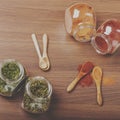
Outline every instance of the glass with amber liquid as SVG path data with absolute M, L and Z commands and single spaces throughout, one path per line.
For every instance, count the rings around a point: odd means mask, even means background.
M 96 20 L 95 13 L 93 7 L 90 6 L 90 5 L 83 3 L 74 3 L 74 4 L 68 7 L 65 11 L 65 26 L 67 33 L 68 33 L 72 36 L 77 40 L 81 42 L 85 42 L 90 41 L 93 36 L 95 35 L 96 31 Z

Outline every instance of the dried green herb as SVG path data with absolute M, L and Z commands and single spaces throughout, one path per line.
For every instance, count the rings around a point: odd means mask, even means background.
M 2 68 L 2 75 L 8 79 L 11 80 L 17 80 L 19 76 L 20 72 L 19 66 L 15 63 L 13 62 L 8 62 L 10 63 L 6 63 Z
M 22 105 L 23 109 L 24 109 L 29 112 L 34 113 L 42 113 L 47 111 L 49 107 L 50 101 L 51 96 L 48 96 L 48 84 L 43 80 L 35 80 L 35 81 L 33 80 L 30 85 L 29 88 L 30 86 L 30 92 L 31 94 L 30 95 L 26 92 L 28 91 L 25 91 L 23 100 Z M 28 79 L 26 82 L 26 84 L 32 80 L 33 79 Z M 32 93 L 33 96 L 31 96 Z
M 35 81 L 31 83 L 30 89 L 32 94 L 37 97 L 43 97 L 47 96 L 48 92 L 48 85 L 45 83 L 47 82 L 45 82 L 41 80 L 42 81 Z
M 13 88 L 12 86 L 7 85 L 5 81 L 3 81 L 0 77 L 0 94 L 5 95 L 3 96 L 7 96 L 11 95 L 11 92 Z
M 5 85 L 6 85 L 5 80 L 4 82 L 1 78 L 0 80 L 0 92 L 2 92 Z
M 13 95 L 19 91 L 20 91 L 20 90 L 22 87 L 26 79 L 26 73 L 24 67 L 18 62 L 13 59 L 7 59 L 9 60 L 4 60 L 4 62 L 0 63 L 1 64 L 0 69 L 1 74 L 0 79 L 0 95 L 5 96 L 11 97 Z
M 42 113 L 47 111 L 49 106 L 50 99 L 48 98 L 39 102 L 35 102 L 34 100 L 29 97 L 31 96 L 27 96 L 29 95 L 25 93 L 24 95 L 24 99 L 23 100 L 24 106 L 23 106 L 26 111 L 33 113 Z

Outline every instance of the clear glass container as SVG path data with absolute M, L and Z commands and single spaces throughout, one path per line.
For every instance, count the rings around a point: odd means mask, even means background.
M 120 21 L 116 19 L 110 19 L 106 21 L 98 28 L 96 36 L 92 38 L 91 43 L 94 48 L 95 49 L 97 53 L 104 55 L 108 54 L 112 54 L 117 50 L 120 45 Z
M 68 33 L 72 36 L 77 40 L 81 42 L 86 42 L 90 41 L 93 36 L 95 35 L 96 31 L 96 18 L 95 13 L 93 7 L 92 7 L 89 5 L 85 3 L 75 3 L 71 5 L 65 10 L 65 26 L 67 33 Z
M 35 76 L 37 77 L 32 77 L 28 78 L 28 80 L 26 82 L 24 97 L 22 103 L 22 108 L 26 111 L 32 113 L 39 114 L 37 113 L 42 113 L 46 112 L 49 108 L 50 103 L 52 94 L 52 87 L 49 81 L 43 77 L 39 76 Z
M 0 93 L 2 96 L 6 96 L 10 97 L 15 94 L 21 89 L 23 81 L 25 80 L 25 71 L 23 66 L 19 62 L 14 59 L 5 59 L 7 60 L 3 60 L 0 64 Z

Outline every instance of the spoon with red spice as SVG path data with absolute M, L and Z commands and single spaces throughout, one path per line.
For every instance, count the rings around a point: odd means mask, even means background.
M 88 74 L 90 72 L 91 72 L 94 67 L 93 63 L 91 62 L 84 62 L 86 63 L 82 64 L 82 66 L 79 72 L 79 73 L 73 81 L 69 84 L 67 88 L 67 92 L 71 92 L 75 87 L 81 78 Z

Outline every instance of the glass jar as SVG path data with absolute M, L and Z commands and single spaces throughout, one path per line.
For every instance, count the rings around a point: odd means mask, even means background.
M 98 28 L 96 36 L 92 38 L 91 43 L 92 45 L 95 49 L 97 53 L 104 55 L 109 54 L 113 54 L 117 49 L 120 45 L 120 21 L 116 19 L 110 19 L 106 21 Z
M 35 76 L 37 77 L 32 77 L 28 78 L 28 81 L 27 79 L 26 84 L 24 96 L 22 103 L 22 108 L 26 111 L 28 112 L 37 114 L 38 113 L 42 113 L 46 112 L 49 108 L 50 103 L 51 99 L 52 91 L 52 87 L 48 80 L 43 77 L 39 76 Z
M 0 64 L 0 94 L 3 96 L 7 96 L 9 97 L 13 95 L 19 91 L 20 90 L 25 79 L 25 71 L 23 66 L 19 62 L 14 59 L 5 59 L 7 60 L 3 60 Z
M 92 7 L 89 5 L 85 3 L 76 3 L 68 7 L 65 11 L 65 26 L 67 33 L 68 33 L 72 36 L 77 40 L 81 42 L 85 42 L 90 41 L 93 36 L 95 35 L 96 31 L 96 20 L 95 13 L 93 7 Z

